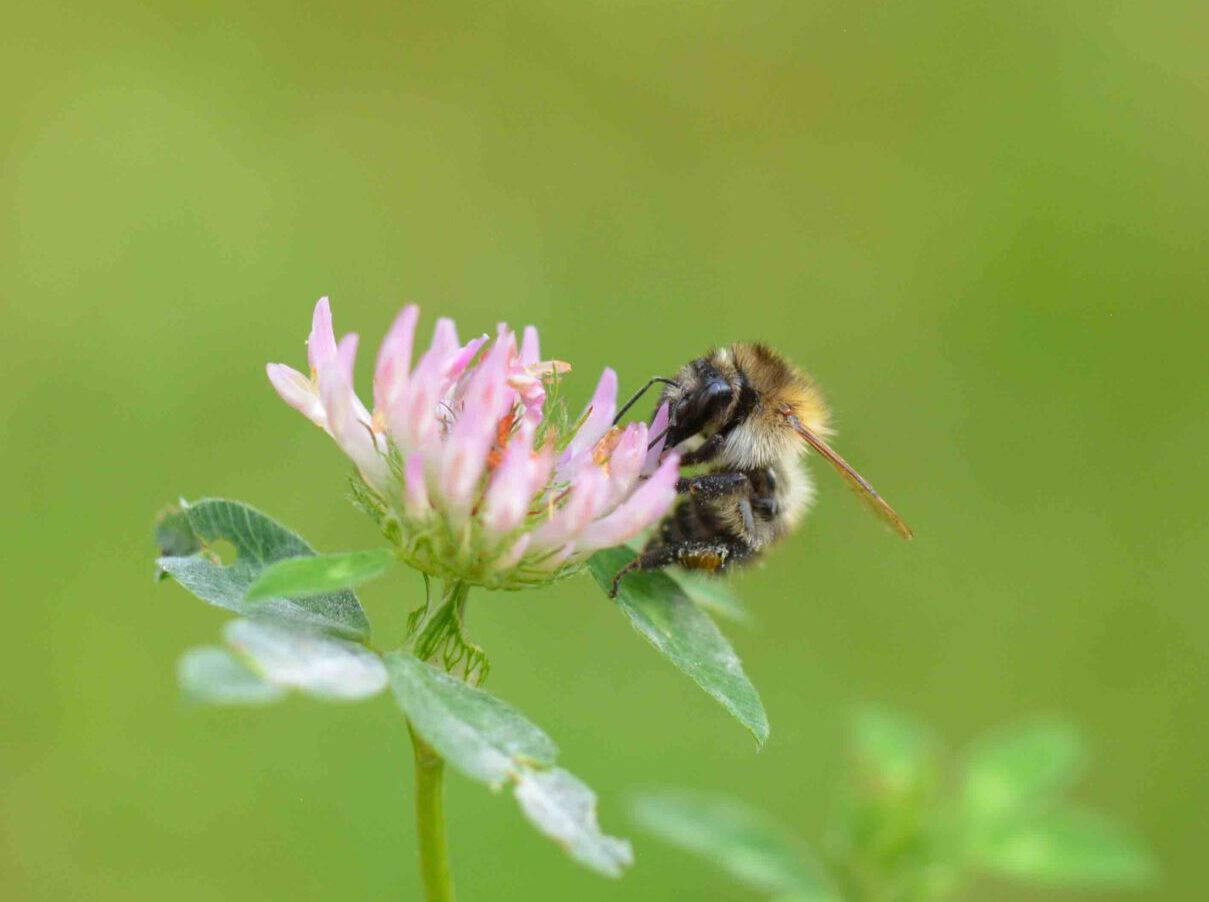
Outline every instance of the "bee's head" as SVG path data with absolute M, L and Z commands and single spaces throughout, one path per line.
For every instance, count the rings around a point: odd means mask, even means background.
M 787 423 L 786 414 L 791 414 L 819 435 L 828 435 L 829 413 L 815 385 L 782 356 L 764 345 L 741 343 L 714 350 L 682 367 L 674 382 L 664 392 L 661 400 L 669 404 L 668 445 L 673 446 L 692 437 L 707 439 L 719 432 L 730 434 L 738 458 L 757 466 L 786 453 L 796 453 L 802 445 Z
M 742 379 L 725 351 L 714 351 L 692 361 L 683 367 L 662 394 L 661 403 L 668 403 L 669 409 L 668 446 L 672 447 L 694 436 L 708 438 L 730 423 L 742 397 L 743 389 Z

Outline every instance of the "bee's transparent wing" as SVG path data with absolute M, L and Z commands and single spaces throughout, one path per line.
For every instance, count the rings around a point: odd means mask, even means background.
M 902 519 L 880 495 L 869 482 L 865 479 L 820 437 L 804 426 L 796 416 L 784 411 L 788 423 L 810 446 L 832 465 L 849 486 L 861 499 L 872 512 L 891 527 L 904 539 L 911 539 L 913 535 L 912 531 Z

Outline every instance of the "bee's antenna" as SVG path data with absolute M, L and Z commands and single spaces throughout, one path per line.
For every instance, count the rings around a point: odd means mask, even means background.
M 655 376 L 650 379 L 642 388 L 625 403 L 615 416 L 612 425 L 616 426 L 624 415 L 654 384 L 659 383 L 672 386 L 676 386 L 678 383 L 671 379 L 659 376 Z

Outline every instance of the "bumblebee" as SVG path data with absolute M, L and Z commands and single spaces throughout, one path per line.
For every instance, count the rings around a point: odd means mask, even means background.
M 664 385 L 658 407 L 668 405 L 668 425 L 663 436 L 667 449 L 682 448 L 681 466 L 706 465 L 707 472 L 679 479 L 676 490 L 683 496 L 637 557 L 614 576 L 611 594 L 615 596 L 620 582 L 629 572 L 658 569 L 673 565 L 716 574 L 750 561 L 793 530 L 806 512 L 814 495 L 813 483 L 798 459 L 810 448 L 827 461 L 874 512 L 906 540 L 912 537 L 911 530 L 868 482 L 828 445 L 830 413 L 816 385 L 780 354 L 762 343 L 738 343 L 713 350 L 685 365 L 674 378 L 654 377 L 619 411 L 617 421 L 655 384 Z

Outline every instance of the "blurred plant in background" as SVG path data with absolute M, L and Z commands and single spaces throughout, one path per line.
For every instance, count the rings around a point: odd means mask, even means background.
M 389 686 L 407 721 L 415 758 L 415 805 L 422 880 L 428 900 L 452 900 L 451 869 L 444 826 L 443 775 L 445 764 L 497 791 L 509 785 L 524 815 L 579 863 L 604 875 L 617 876 L 633 861 L 629 842 L 600 832 L 595 795 L 581 780 L 555 765 L 559 749 L 545 732 L 508 705 L 478 688 L 490 669 L 486 655 L 464 632 L 465 609 L 471 587 L 513 590 L 546 585 L 589 569 L 603 589 L 634 554 L 622 545 L 663 517 L 675 498 L 680 458 L 660 440 L 649 442 L 647 424 L 615 425 L 617 376 L 606 369 L 585 412 L 574 422 L 567 417 L 552 381 L 569 366 L 539 360 L 537 331 L 527 329 L 522 343 L 502 324 L 493 343 L 484 335 L 462 346 L 451 320 L 439 319 L 430 349 L 411 367 L 417 308 L 408 306 L 397 318 L 378 355 L 372 412 L 354 393 L 355 334 L 336 340 L 327 298 L 316 304 L 308 346 L 309 376 L 278 363 L 267 366 L 270 380 L 282 398 L 333 437 L 355 465 L 351 500 L 374 519 L 391 547 L 318 555 L 300 536 L 245 503 L 218 499 L 184 502 L 162 514 L 157 526 L 160 570 L 204 601 L 242 615 L 223 629 L 224 645 L 192 649 L 180 659 L 180 679 L 187 696 L 206 703 L 257 705 L 277 701 L 292 691 L 331 702 L 375 697 Z M 630 578 L 615 600 L 641 634 L 744 724 L 762 744 L 769 730 L 763 707 L 731 647 L 691 594 L 667 574 L 652 571 Z M 371 643 L 371 626 L 352 587 L 384 575 L 397 560 L 423 573 L 426 597 L 409 618 L 403 645 L 385 653 Z M 438 603 L 427 589 L 430 577 L 445 583 Z
M 536 718 L 563 747 L 561 761 L 599 792 L 601 825 L 625 833 L 617 804 L 635 784 L 702 786 L 766 805 L 798 835 L 818 839 L 846 712 L 860 698 L 914 711 L 947 738 L 1035 710 L 1071 716 L 1102 754 L 1081 797 L 1129 820 L 1162 861 L 1163 881 L 1137 895 L 1148 902 L 1204 899 L 1205 746 L 1209 744 L 1209 532 L 1206 212 L 1209 208 L 1208 5 L 1202 0 L 1150 4 L 1028 3 L 385 3 L 91 3 L 57 0 L 6 7 L 0 276 L 8 336 L 0 452 L 8 559 L 0 711 L 0 882 L 5 900 L 129 902 L 400 897 L 415 878 L 406 737 L 394 700 L 334 706 L 298 696 L 261 709 L 184 707 L 171 674 L 185 647 L 217 644 L 228 612 L 147 581 L 149 515 L 181 494 L 249 499 L 324 551 L 391 547 L 345 500 L 343 453 L 268 391 L 260 367 L 274 359 L 306 371 L 306 320 L 320 286 L 339 286 L 336 323 L 363 334 L 357 389 L 368 404 L 375 343 L 400 309 L 399 286 L 424 301 L 417 355 L 444 314 L 471 339 L 506 319 L 541 326 L 542 354 L 576 364 L 560 388 L 575 418 L 607 364 L 630 386 L 721 341 L 770 339 L 828 384 L 844 443 L 911 514 L 923 540 L 901 547 L 879 536 L 837 485 L 820 481 L 819 508 L 783 551 L 736 582 L 761 628 L 731 635 L 776 727 L 759 757 L 715 705 L 648 650 L 582 575 L 533 593 L 470 594 L 469 629 L 494 664 L 484 688 Z M 747 898 L 747 891 L 645 836 L 624 887 L 575 867 L 530 830 L 510 801 L 451 775 L 447 805 L 458 888 L 469 902 L 643 902 Z M 383 650 L 404 642 L 407 612 L 424 600 L 420 577 L 397 566 L 389 576 L 355 589 Z M 1050 894 L 991 884 L 978 902 L 1023 902 Z
M 816 853 L 760 812 L 731 799 L 679 791 L 648 792 L 634 801 L 634 819 L 648 831 L 725 869 L 742 883 L 780 902 L 937 902 L 977 897 L 970 888 L 980 876 L 997 876 L 1040 885 L 1102 889 L 1139 887 L 1152 879 L 1156 868 L 1147 850 L 1123 828 L 1106 817 L 1070 804 L 1064 795 L 1084 769 L 1085 753 L 1078 735 L 1064 724 L 1046 722 L 996 732 L 975 743 L 962 757 L 955 774 L 948 772 L 939 742 L 920 724 L 871 709 L 857 716 L 852 732 L 853 770 L 844 798 Z

